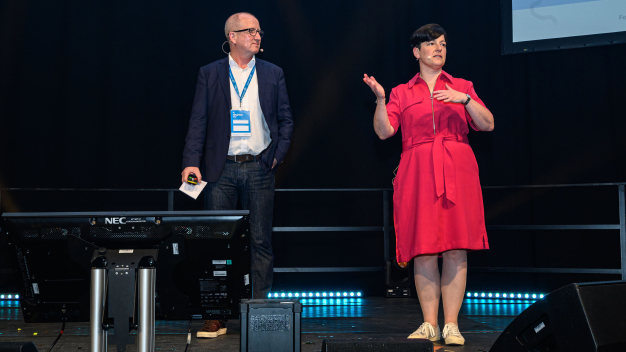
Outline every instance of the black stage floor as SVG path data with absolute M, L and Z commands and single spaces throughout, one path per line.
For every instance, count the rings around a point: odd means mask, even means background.
M 403 338 L 419 327 L 423 320 L 417 298 L 398 298 L 366 297 L 334 300 L 310 299 L 303 300 L 301 351 L 306 352 L 321 351 L 322 340 L 332 338 L 381 338 L 392 337 Z M 440 352 L 453 351 L 488 351 L 493 343 L 508 324 L 520 313 L 530 305 L 533 301 L 515 300 L 466 299 L 462 307 L 459 319 L 459 327 L 466 340 L 466 346 L 447 346 L 435 342 L 435 350 Z M 57 336 L 61 327 L 61 323 L 53 323 L 25 324 L 18 301 L 0 301 L 0 342 L 32 341 L 40 351 L 46 351 Z M 193 338 L 188 351 L 239 351 L 240 326 L 238 320 L 231 320 L 228 324 L 228 333 L 215 339 L 195 339 L 195 331 L 202 327 L 204 321 L 192 321 Z M 189 321 L 156 321 L 156 350 L 167 351 L 185 351 Z M 64 334 L 52 351 L 56 352 L 89 350 L 89 323 L 67 323 Z M 116 351 L 115 345 L 109 345 L 108 351 Z M 135 346 L 128 346 L 127 351 L 136 351 Z M 440 318 L 440 327 L 444 322 Z

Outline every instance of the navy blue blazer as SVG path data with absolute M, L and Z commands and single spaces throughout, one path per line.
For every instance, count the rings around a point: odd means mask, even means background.
M 228 152 L 230 137 L 230 120 L 231 100 L 229 70 L 229 59 L 226 57 L 200 68 L 197 82 L 196 89 L 183 156 L 183 169 L 192 166 L 199 167 L 202 173 L 203 179 L 208 182 L 215 182 L 220 176 L 223 170 Z M 282 162 L 290 145 L 293 128 L 293 123 L 283 70 L 279 67 L 266 61 L 256 58 L 256 69 L 259 97 L 261 108 L 270 132 L 271 144 L 262 154 L 261 162 L 266 172 L 270 172 L 273 159 L 277 159 L 277 165 Z

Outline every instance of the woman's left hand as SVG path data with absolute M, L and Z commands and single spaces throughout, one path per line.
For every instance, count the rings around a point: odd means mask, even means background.
M 446 84 L 446 90 L 438 90 L 433 92 L 433 97 L 440 101 L 456 103 L 464 103 L 467 99 L 466 94 L 452 89 Z

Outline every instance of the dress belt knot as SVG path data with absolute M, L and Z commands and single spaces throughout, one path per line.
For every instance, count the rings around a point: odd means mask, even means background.
M 434 136 L 416 139 L 409 138 L 403 142 L 403 151 L 411 149 L 418 145 L 429 143 L 433 143 L 432 148 L 432 157 L 435 181 L 435 186 L 437 197 L 440 197 L 445 194 L 446 199 L 456 204 L 456 184 L 455 169 L 451 154 L 446 146 L 446 142 L 457 142 L 469 144 L 465 135 L 445 135 L 439 134 Z

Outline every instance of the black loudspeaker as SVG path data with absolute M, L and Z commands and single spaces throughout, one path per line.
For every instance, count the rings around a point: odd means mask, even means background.
M 32 342 L 0 342 L 0 352 L 38 352 L 37 348 L 35 346 Z
M 241 340 L 240 352 L 263 352 L 267 351 L 278 352 L 300 352 L 300 327 L 302 308 L 302 304 L 296 299 L 250 299 L 241 301 L 240 306 Z
M 626 351 L 626 281 L 607 282 L 572 284 L 563 287 L 549 294 L 529 307 L 510 323 L 493 345 L 489 352 L 519 352 L 523 351 L 542 352 L 549 352 L 595 351 L 599 352 Z
M 423 339 L 389 338 L 383 339 L 324 339 L 322 343 L 322 352 L 362 352 L 360 351 L 373 352 L 430 352 L 434 351 L 433 343 L 429 340 Z

